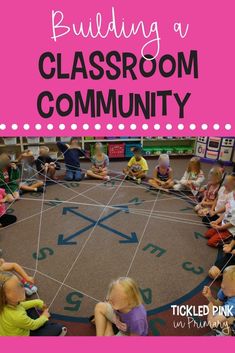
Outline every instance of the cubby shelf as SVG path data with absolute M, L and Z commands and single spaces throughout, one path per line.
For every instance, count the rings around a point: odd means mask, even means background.
M 82 148 L 90 151 L 94 147 L 94 143 L 98 141 L 103 143 L 107 148 L 109 144 L 127 144 L 132 146 L 136 144 L 142 146 L 144 153 L 147 157 L 157 157 L 161 153 L 169 153 L 172 157 L 183 156 L 191 156 L 194 152 L 195 138 L 190 137 L 186 138 L 182 138 L 142 137 L 120 137 L 106 138 L 100 137 L 94 138 L 82 137 L 81 140 Z M 0 150 L 11 154 L 13 160 L 18 158 L 19 154 L 29 147 L 36 155 L 39 147 L 47 144 L 50 148 L 52 156 L 59 160 L 63 160 L 63 158 L 58 151 L 56 144 L 57 141 L 69 142 L 70 137 L 54 137 L 54 141 L 46 141 L 51 138 L 45 138 L 45 142 L 43 137 L 37 138 L 31 137 L 29 142 L 26 137 L 19 137 L 15 138 L 0 138 Z M 129 157 L 129 155 L 125 153 L 122 158 Z

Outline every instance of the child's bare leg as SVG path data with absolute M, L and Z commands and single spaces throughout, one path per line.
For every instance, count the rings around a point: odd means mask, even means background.
M 157 179 L 153 179 L 153 178 L 149 180 L 149 183 L 151 186 L 156 188 L 159 187 L 160 184 L 158 180 Z
M 174 182 L 172 181 L 169 181 L 165 182 L 166 183 L 162 186 L 167 189 L 172 189 L 174 185 Z
M 113 330 L 112 323 L 109 321 L 107 321 L 106 329 L 105 332 L 105 336 L 114 336 L 114 332 Z
M 125 175 L 129 175 L 131 171 L 132 170 L 127 169 L 129 168 L 125 168 L 124 167 L 123 172 Z
M 16 192 L 13 192 L 13 196 L 15 200 L 17 200 L 21 197 L 20 196 L 18 191 L 14 191 Z
M 108 304 L 104 303 L 101 302 L 97 304 L 95 308 L 95 318 L 96 332 L 96 336 L 104 336 L 109 333 L 110 336 L 111 334 L 111 328 L 110 326 L 111 322 L 109 322 L 105 315 L 106 315 L 107 305 Z
M 56 171 L 55 167 L 53 166 L 49 166 L 48 171 L 48 175 L 51 179 L 55 179 L 54 178 Z
M 6 202 L 10 203 L 14 201 L 14 196 L 11 194 L 7 194 L 7 195 L 5 199 Z
M 45 186 L 43 185 L 45 184 L 41 181 L 39 181 L 31 185 L 32 188 L 37 188 Z
M 38 182 L 31 185 L 32 186 L 25 185 L 21 185 L 20 188 L 21 190 L 26 191 L 37 191 L 38 188 L 43 186 L 44 185 L 42 181 L 38 181 Z
M 91 170 L 87 170 L 87 175 L 90 177 L 97 179 L 103 180 L 104 175 L 101 174 L 103 173 L 95 173 Z M 107 176 L 107 173 L 106 174 Z
M 146 173 L 143 171 L 141 171 L 135 174 L 136 178 L 138 178 L 142 179 L 146 177 Z

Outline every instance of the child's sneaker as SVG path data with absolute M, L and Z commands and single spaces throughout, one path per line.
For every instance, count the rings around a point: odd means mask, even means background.
M 135 181 L 136 181 L 136 177 L 134 176 L 131 178 Z
M 27 282 L 24 280 L 22 280 L 22 282 L 24 286 L 25 291 L 27 296 L 31 296 L 36 293 L 37 293 L 37 289 L 38 290 L 36 286 Z
M 108 176 L 104 176 L 103 180 L 108 181 L 110 181 L 110 176 L 106 175 Z
M 141 178 L 139 178 L 136 180 L 137 184 L 141 184 Z
M 42 187 L 38 187 L 36 192 L 40 193 L 44 193 L 46 189 L 45 187 L 41 186 Z
M 62 330 L 59 336 L 66 336 L 67 332 L 67 328 L 66 327 L 62 327 Z

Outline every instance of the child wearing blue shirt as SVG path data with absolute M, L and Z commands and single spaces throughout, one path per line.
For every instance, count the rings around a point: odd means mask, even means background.
M 208 307 L 209 305 L 209 312 L 207 320 L 210 327 L 219 329 L 226 335 L 231 334 L 230 327 L 234 324 L 235 318 L 235 266 L 229 266 L 224 270 L 222 283 L 221 284 L 221 288 L 217 295 L 217 299 L 214 298 L 209 287 L 205 286 L 203 290 L 203 294 L 209 302 Z M 218 311 L 214 308 L 217 307 Z M 219 310 L 221 306 L 222 310 Z

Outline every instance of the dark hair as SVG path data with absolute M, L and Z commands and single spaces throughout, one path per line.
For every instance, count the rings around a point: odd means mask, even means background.
M 80 139 L 77 137 L 71 137 L 70 142 L 71 143 L 75 140 L 77 140 L 80 144 Z
M 135 146 L 132 150 L 133 153 L 141 153 L 142 151 L 141 147 L 136 146 L 136 148 Z

